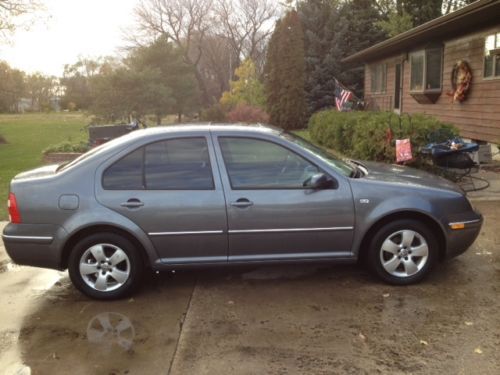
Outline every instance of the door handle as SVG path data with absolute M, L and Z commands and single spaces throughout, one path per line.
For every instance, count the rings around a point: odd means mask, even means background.
M 120 206 L 128 208 L 136 208 L 144 206 L 144 203 L 140 201 L 141 200 L 135 198 L 131 198 L 126 202 L 121 203 Z
M 236 201 L 230 202 L 230 205 L 236 207 L 243 208 L 248 207 L 253 205 L 253 202 L 252 202 L 245 198 L 241 198 Z

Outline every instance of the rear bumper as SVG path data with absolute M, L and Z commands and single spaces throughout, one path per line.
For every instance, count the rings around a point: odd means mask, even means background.
M 44 224 L 14 224 L 10 223 L 5 227 L 2 235 L 2 239 L 6 250 L 11 259 L 17 264 L 56 269 L 61 269 L 61 251 L 59 245 L 59 240 L 66 233 L 62 227 Z
M 483 219 L 482 214 L 475 212 L 473 212 L 465 217 L 462 217 L 458 220 L 449 221 L 447 228 L 447 248 L 446 255 L 448 259 L 459 255 L 463 253 L 471 246 L 478 236 L 482 227 Z M 452 229 L 452 226 L 456 226 L 456 224 L 463 225 L 463 229 Z

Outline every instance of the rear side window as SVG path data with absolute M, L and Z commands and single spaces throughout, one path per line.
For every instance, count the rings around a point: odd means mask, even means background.
M 192 138 L 188 139 L 177 139 L 154 143 L 145 147 L 145 180 L 147 189 L 158 190 L 212 190 L 214 187 L 207 143 L 205 138 Z
M 113 190 L 144 190 L 143 174 L 142 170 L 143 168 L 143 148 L 140 148 L 121 159 L 106 169 L 103 176 L 103 185 L 104 189 Z
M 205 138 L 182 138 L 156 142 L 142 147 L 124 157 L 105 170 L 103 177 L 103 189 L 114 190 L 214 190 L 214 185 L 207 143 Z

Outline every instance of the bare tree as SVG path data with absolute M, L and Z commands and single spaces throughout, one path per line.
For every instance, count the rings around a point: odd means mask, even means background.
M 225 37 L 230 43 L 236 55 L 241 59 L 251 58 L 252 60 L 256 61 L 262 57 L 266 42 L 273 30 L 273 21 L 280 15 L 280 5 L 274 0 L 216 0 L 216 5 L 214 12 L 215 24 L 218 25 L 216 32 L 220 35 Z
M 20 18 L 25 15 L 42 9 L 43 8 L 39 0 L 0 0 L 0 38 L 4 39 L 18 27 L 21 26 L 27 26 L 28 22 L 26 19 L 20 21 Z
M 171 41 L 184 51 L 184 60 L 188 63 L 198 67 L 202 54 L 202 45 L 210 25 L 210 17 L 212 4 L 212 0 L 143 0 L 135 10 L 135 14 L 137 19 L 140 31 L 149 38 L 154 39 L 161 35 Z M 196 73 L 196 77 L 205 103 L 209 100 L 207 91 L 201 74 L 197 68 Z M 197 51 L 193 53 L 193 45 L 197 45 Z
M 234 69 L 238 67 L 240 61 L 246 58 L 256 59 L 256 65 L 261 66 L 264 59 L 266 41 L 272 31 L 275 18 L 279 15 L 280 4 L 275 0 L 143 0 L 135 10 L 140 36 L 129 38 L 136 44 L 140 44 L 144 39 L 153 40 L 160 35 L 164 36 L 183 50 L 186 62 L 196 67 L 196 76 L 202 95 L 202 102 L 206 105 L 213 102 L 214 84 L 220 88 L 227 87 L 227 83 L 232 77 Z M 230 76 L 226 75 L 230 69 Z

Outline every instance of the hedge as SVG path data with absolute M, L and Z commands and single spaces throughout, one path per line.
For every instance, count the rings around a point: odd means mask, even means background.
M 401 139 L 410 138 L 414 158 L 418 155 L 419 149 L 429 143 L 429 136 L 434 133 L 446 134 L 447 137 L 457 135 L 458 131 L 453 125 L 444 123 L 432 117 L 421 114 L 399 116 L 390 112 L 374 112 L 370 111 L 348 112 L 339 112 L 335 110 L 325 110 L 315 113 L 309 120 L 308 127 L 312 140 L 325 147 L 333 149 L 348 157 L 355 159 L 387 162 L 391 163 L 395 162 L 395 139 Z

